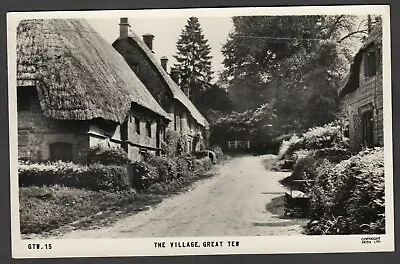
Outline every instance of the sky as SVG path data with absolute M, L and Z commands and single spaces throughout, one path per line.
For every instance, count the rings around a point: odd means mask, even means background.
M 168 64 L 168 68 L 176 62 L 173 56 L 177 52 L 176 43 L 179 38 L 181 31 L 187 23 L 187 17 L 171 17 L 149 18 L 137 18 L 128 16 L 129 23 L 133 32 L 140 36 L 149 33 L 153 34 L 155 37 L 153 41 L 153 50 L 157 58 L 165 56 L 169 59 Z M 229 33 L 234 28 L 231 19 L 228 15 L 227 17 L 199 17 L 199 21 L 204 34 L 211 48 L 212 62 L 212 70 L 215 71 L 213 81 L 217 81 L 218 74 L 223 68 L 223 56 L 221 52 L 222 45 L 226 42 Z M 86 19 L 95 29 L 98 33 L 104 37 L 107 42 L 112 43 L 118 38 L 119 32 L 119 18 L 102 18 L 98 19 Z

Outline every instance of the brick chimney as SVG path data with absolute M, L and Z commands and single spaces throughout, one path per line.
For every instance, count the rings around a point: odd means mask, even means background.
M 146 35 L 142 35 L 143 39 L 143 41 L 152 52 L 154 53 L 153 50 L 153 43 L 154 35 L 150 34 L 144 34 Z
M 120 30 L 120 34 L 119 38 L 122 39 L 126 39 L 128 36 L 129 29 L 130 25 L 129 26 L 128 18 L 124 17 L 122 18 L 120 18 L 120 24 L 119 22 Z
M 162 56 L 160 59 L 161 65 L 164 70 L 167 71 L 168 58 L 166 56 Z

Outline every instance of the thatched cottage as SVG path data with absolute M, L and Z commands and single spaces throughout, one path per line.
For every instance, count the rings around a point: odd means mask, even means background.
M 343 99 L 349 118 L 349 129 L 350 145 L 353 150 L 359 150 L 363 147 L 383 146 L 383 97 L 382 74 L 382 28 L 380 23 L 377 23 L 365 40 L 362 46 L 356 54 L 351 65 L 349 74 L 345 84 L 340 90 L 340 95 Z
M 153 50 L 153 40 L 154 36 L 150 34 L 143 35 L 143 39 L 139 38 L 135 33 L 129 30 L 130 25 L 127 18 L 120 18 L 120 33 L 119 37 L 113 44 L 114 48 L 123 56 L 128 64 L 147 88 L 157 101 L 169 115 L 172 121 L 169 125 L 168 129 L 179 132 L 186 137 L 185 151 L 188 152 L 199 149 L 200 145 L 206 145 L 207 132 L 209 125 L 207 121 L 174 81 L 167 72 L 167 57 L 162 57 L 159 61 L 155 56 Z
M 130 158 L 136 160 L 140 158 L 140 153 L 160 151 L 160 144 L 165 134 L 165 128 L 170 120 L 168 115 L 131 70 L 121 55 L 96 32 L 85 20 L 71 19 L 38 19 L 21 21 L 17 29 L 17 92 L 18 124 L 18 143 L 19 157 L 39 161 L 50 160 L 83 161 L 88 148 L 99 144 L 106 146 L 122 146 L 128 153 Z

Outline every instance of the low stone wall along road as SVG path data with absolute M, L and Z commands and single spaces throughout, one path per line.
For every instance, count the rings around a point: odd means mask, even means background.
M 287 219 L 283 217 L 283 195 L 286 189 L 278 182 L 289 174 L 287 173 L 267 171 L 262 163 L 266 156 L 244 156 L 233 158 L 218 167 L 214 177 L 200 181 L 193 185 L 189 191 L 167 198 L 155 207 L 120 220 L 111 226 L 102 229 L 81 231 L 77 230 L 65 234 L 57 238 L 111 238 L 134 237 L 215 236 L 259 236 L 282 235 L 301 235 L 302 225 L 306 224 L 307 219 Z

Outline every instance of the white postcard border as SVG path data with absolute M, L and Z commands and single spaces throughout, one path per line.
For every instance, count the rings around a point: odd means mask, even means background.
M 393 251 L 394 247 L 393 171 L 392 132 L 390 36 L 390 6 L 376 5 L 353 6 L 314 6 L 292 7 L 224 8 L 177 9 L 157 10 L 69 11 L 47 12 L 13 12 L 7 14 L 8 74 L 10 162 L 11 227 L 12 235 L 12 257 L 17 258 L 89 257 L 122 256 L 183 255 L 241 254 L 311 253 Z M 109 239 L 37 239 L 24 240 L 20 237 L 17 165 L 17 133 L 16 84 L 16 28 L 20 20 L 28 18 L 100 18 L 105 18 L 117 18 L 123 16 L 132 16 L 149 18 L 163 16 L 186 17 L 190 16 L 207 17 L 242 15 L 271 15 L 336 14 L 373 14 L 382 15 L 383 21 L 383 64 L 384 118 L 385 172 L 386 212 L 386 235 L 307 236 L 233 237 L 188 237 Z M 179 242 L 183 243 L 197 241 L 201 246 L 197 248 L 184 247 L 172 248 L 167 245 L 171 242 Z M 202 247 L 203 241 L 223 241 L 224 247 Z M 51 244 L 52 250 L 33 250 L 28 248 L 35 244 L 45 245 Z M 366 244 L 361 242 L 367 238 L 379 240 L 379 243 Z M 166 242 L 166 248 L 155 248 L 154 242 Z M 239 241 L 239 247 L 228 247 L 228 241 Z

